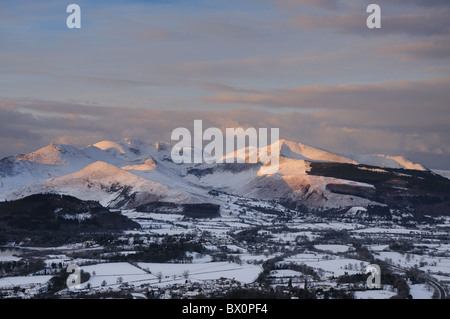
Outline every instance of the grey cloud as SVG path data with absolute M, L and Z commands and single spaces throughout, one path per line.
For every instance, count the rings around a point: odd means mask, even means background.
M 450 2 L 447 0 L 394 0 L 396 1 L 388 0 L 377 0 L 375 2 L 381 5 L 392 5 L 409 6 L 413 5 L 427 7 L 448 7 L 450 6 Z M 364 0 L 368 3 L 374 3 L 374 1 L 372 0 Z
M 328 29 L 342 34 L 373 35 L 384 36 L 390 34 L 403 34 L 417 36 L 445 35 L 450 33 L 450 11 L 446 10 L 434 10 L 421 13 L 392 15 L 382 14 L 380 30 L 369 30 L 366 25 L 366 20 L 368 16 L 365 12 L 356 13 L 317 15 L 298 15 L 290 19 L 290 23 L 311 30 L 319 30 Z
M 438 37 L 431 41 L 426 41 L 411 43 L 387 46 L 379 49 L 379 53 L 390 54 L 394 54 L 399 56 L 407 60 L 426 60 L 430 59 L 445 60 L 449 60 L 450 56 L 450 38 L 446 37 Z
M 312 7 L 315 7 L 328 10 L 333 10 L 337 9 L 340 5 L 341 1 L 335 0 L 278 0 L 279 2 L 282 6 L 297 5 L 304 5 Z
M 214 94 L 206 100 L 211 103 L 228 103 L 246 105 L 255 105 L 280 108 L 284 107 L 300 109 L 370 109 L 379 110 L 414 109 L 418 110 L 425 107 L 430 111 L 448 111 L 447 103 L 450 99 L 450 78 L 442 78 L 419 81 L 392 81 L 370 84 L 341 84 L 333 86 L 317 85 L 304 86 L 295 88 L 263 91 L 256 93 L 243 93 L 225 92 Z
M 267 110 L 255 109 L 211 110 L 207 111 L 193 110 L 162 110 L 119 107 L 108 107 L 79 105 L 77 117 L 66 113 L 70 108 L 78 107 L 76 103 L 63 104 L 56 102 L 36 101 L 36 106 L 29 102 L 26 109 L 21 101 L 9 101 L 8 105 L 0 103 L 1 120 L 9 122 L 7 126 L 2 125 L 3 129 L 9 132 L 1 131 L 0 157 L 32 151 L 51 142 L 59 142 L 80 143 L 84 146 L 103 140 L 119 140 L 125 137 L 139 138 L 150 141 L 169 141 L 171 132 L 175 127 L 185 127 L 192 129 L 194 119 L 202 119 L 205 127 L 218 127 L 223 129 L 227 127 L 279 127 L 281 137 L 346 154 L 386 153 L 392 155 L 416 154 L 416 158 L 427 159 L 423 163 L 430 167 L 445 168 L 441 160 L 443 156 L 450 156 L 450 148 L 444 146 L 450 144 L 450 133 L 446 124 L 450 120 L 448 112 L 437 113 L 426 109 L 411 111 L 405 107 L 392 111 L 388 108 L 382 111 L 364 108 L 321 111 L 303 113 L 293 112 L 271 112 Z M 43 104 L 48 104 L 46 111 L 38 116 L 26 112 L 41 109 Z

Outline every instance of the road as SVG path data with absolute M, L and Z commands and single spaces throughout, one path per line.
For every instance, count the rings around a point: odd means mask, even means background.
M 439 290 L 439 295 L 440 295 L 439 299 L 446 299 L 446 293 L 442 286 L 437 282 L 433 279 L 426 277 L 426 279 L 438 292 Z
M 439 294 L 439 299 L 446 299 L 447 296 L 446 295 L 445 289 L 434 279 L 430 277 L 426 276 L 424 276 L 424 279 L 428 281 L 435 289 Z M 388 265 L 393 269 L 400 270 L 400 271 L 404 272 L 407 270 L 404 268 L 392 265 Z

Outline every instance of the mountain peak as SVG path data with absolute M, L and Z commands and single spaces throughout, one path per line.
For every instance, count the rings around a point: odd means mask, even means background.
M 280 155 L 289 158 L 305 160 L 329 162 L 344 163 L 357 164 L 356 162 L 349 158 L 342 156 L 338 154 L 332 153 L 322 149 L 309 146 L 304 144 L 283 139 L 284 140 L 280 140 Z
M 121 154 L 125 154 L 126 153 L 123 147 L 119 144 L 118 143 L 106 140 L 105 141 L 101 141 L 94 144 L 92 146 L 96 147 L 104 151 L 111 153 L 115 155 Z
M 98 178 L 102 179 L 108 176 L 115 177 L 115 179 L 119 180 L 125 176 L 123 175 L 133 175 L 127 172 L 116 166 L 102 161 L 97 161 L 85 167 L 81 170 L 73 174 L 72 173 L 73 177 L 84 176 L 94 179 Z
M 372 155 L 359 155 L 351 156 L 354 160 L 361 164 L 379 167 L 384 168 L 395 168 L 424 171 L 428 171 L 425 167 L 420 164 L 411 162 L 413 161 L 408 160 L 401 156 L 392 156 L 380 154 L 376 154 Z
M 62 165 L 66 163 L 65 157 L 76 157 L 80 155 L 80 151 L 72 145 L 58 144 L 51 143 L 45 147 L 33 152 L 21 156 L 17 159 L 43 164 L 52 165 Z

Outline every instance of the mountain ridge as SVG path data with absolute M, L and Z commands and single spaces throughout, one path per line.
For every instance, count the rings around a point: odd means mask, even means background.
M 100 203 L 106 207 L 118 209 L 130 209 L 153 202 L 194 203 L 210 203 L 220 205 L 217 198 L 208 195 L 211 189 L 256 199 L 283 201 L 295 206 L 316 210 L 324 210 L 355 206 L 393 206 L 394 196 L 429 196 L 446 202 L 445 194 L 438 193 L 440 189 L 446 189 L 447 179 L 435 176 L 426 168 L 401 157 L 385 155 L 343 155 L 283 139 L 279 141 L 279 171 L 269 175 L 261 173 L 262 163 L 248 163 L 248 152 L 257 152 L 256 148 L 247 147 L 234 153 L 247 158 L 247 163 L 177 164 L 170 159 L 170 143 L 149 143 L 139 140 L 125 139 L 118 142 L 102 141 L 80 149 L 70 145 L 52 144 L 28 154 L 6 158 L 0 162 L 0 200 L 12 200 L 35 194 L 50 192 L 74 196 L 84 200 L 100 199 Z M 387 191 L 391 197 L 380 195 L 381 190 Z M 428 183 L 417 181 L 424 178 Z M 433 183 L 439 186 L 433 188 Z

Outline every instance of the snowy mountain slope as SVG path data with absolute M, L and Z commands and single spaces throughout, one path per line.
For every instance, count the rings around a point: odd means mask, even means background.
M 352 163 L 356 164 L 357 162 L 349 158 L 320 149 L 308 146 L 303 144 L 282 139 L 278 141 L 278 152 L 280 157 L 300 160 L 319 161 L 343 163 Z M 223 157 L 224 161 L 228 158 L 239 158 L 245 162 L 249 162 L 249 158 L 256 157 L 260 150 L 253 146 L 249 146 L 242 149 L 239 149 Z M 263 148 L 265 152 L 270 154 L 270 150 L 276 147 L 276 143 Z
M 103 162 L 96 162 L 75 173 L 52 179 L 36 182 L 25 186 L 3 196 L 9 199 L 15 199 L 38 193 L 52 193 L 65 194 L 73 196 L 83 200 L 97 200 L 104 206 L 115 208 L 121 208 L 134 207 L 148 202 L 163 201 L 168 201 L 178 203 L 188 203 L 196 201 L 184 192 L 174 189 L 168 187 L 159 183 L 150 181 L 133 174 L 125 171 L 113 165 Z
M 51 165 L 62 165 L 71 163 L 75 160 L 82 161 L 86 159 L 86 157 L 81 151 L 74 147 L 70 145 L 59 145 L 53 143 L 49 145 L 34 152 L 18 157 L 18 161 L 26 161 L 44 164 Z
M 0 194 L 8 192 L 32 182 L 49 178 L 54 178 L 75 172 L 92 163 L 93 159 L 91 158 L 81 150 L 69 145 L 59 145 L 52 144 L 28 154 L 18 155 L 0 160 Z
M 399 156 L 377 155 L 357 155 L 355 156 L 351 156 L 357 163 L 380 167 L 387 168 L 401 168 L 413 170 L 418 170 L 423 171 L 428 170 L 420 164 L 411 162 L 403 157 Z
M 349 158 L 336 154 L 317 148 L 311 147 L 303 144 L 285 140 L 280 140 L 280 155 L 288 158 L 299 159 L 304 159 L 312 161 L 320 161 L 342 163 L 351 163 L 356 164 L 356 162 Z
M 8 192 L 32 182 L 59 177 L 73 173 L 95 162 L 100 161 L 119 166 L 134 165 L 136 161 L 140 160 L 136 153 L 137 151 L 133 147 L 131 140 L 123 140 L 122 144 L 106 141 L 97 143 L 99 147 L 92 145 L 82 149 L 78 149 L 70 145 L 59 145 L 51 144 L 43 148 L 31 153 L 23 155 L 17 155 L 0 160 L 0 194 Z M 111 147 L 107 149 L 106 145 L 114 145 L 124 151 L 124 153 L 111 151 Z M 146 160 L 150 157 L 143 156 Z M 146 164 L 144 159 L 141 164 Z M 145 146 L 150 149 L 150 146 Z
M 51 145 L 29 154 L 6 158 L 0 161 L 0 199 L 14 199 L 41 192 L 51 192 L 70 195 L 86 200 L 99 200 L 105 207 L 130 208 L 152 201 L 165 201 L 177 203 L 207 203 L 222 204 L 219 199 L 209 194 L 212 189 L 250 198 L 268 200 L 282 200 L 320 210 L 350 206 L 386 205 L 379 190 L 388 194 L 395 188 L 408 190 L 409 185 L 426 188 L 428 184 L 419 184 L 418 179 L 433 178 L 424 167 L 401 158 L 382 155 L 345 156 L 286 140 L 279 141 L 275 151 L 279 152 L 279 168 L 277 172 L 268 174 L 262 171 L 262 163 L 248 163 L 249 155 L 262 151 L 248 146 L 225 156 L 230 157 L 241 156 L 247 163 L 178 164 L 171 160 L 172 143 L 149 143 L 129 138 L 118 142 L 102 141 L 81 149 L 68 145 Z M 438 185 L 439 190 L 447 186 Z
M 308 146 L 303 144 L 285 140 L 280 140 L 280 155 L 288 158 L 309 160 L 310 161 L 318 161 L 339 163 L 362 164 L 386 168 L 399 168 L 424 171 L 428 169 L 419 164 L 408 160 L 401 156 L 392 156 L 379 154 L 375 155 L 341 155 L 329 152 L 321 149 Z
M 189 170 L 186 177 L 192 184 L 200 185 L 210 189 L 215 189 L 228 193 L 255 199 L 270 200 L 282 199 L 292 201 L 300 201 L 304 204 L 323 209 L 342 207 L 349 203 L 361 205 L 382 205 L 367 198 L 366 194 L 375 192 L 374 185 L 336 178 L 308 175 L 309 165 L 307 161 L 281 157 L 277 174 L 266 175 L 260 174 L 261 164 L 223 164 L 217 167 L 200 167 Z M 353 195 L 338 194 L 329 189 L 328 185 L 341 185 L 346 188 L 355 190 Z M 359 194 L 365 197 L 356 196 Z
M 448 179 L 450 179 L 450 170 L 433 170 L 433 172 L 442 176 Z

